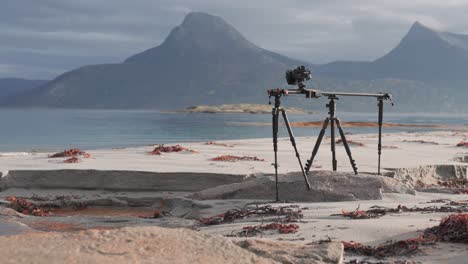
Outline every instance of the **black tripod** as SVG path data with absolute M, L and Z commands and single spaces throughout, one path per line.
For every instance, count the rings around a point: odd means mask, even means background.
M 273 139 L 273 143 L 275 163 L 274 164 L 275 171 L 276 193 L 276 201 L 279 201 L 278 180 L 278 166 L 279 168 L 277 155 L 278 147 L 278 137 L 279 119 L 280 111 L 282 115 L 290 138 L 291 143 L 295 151 L 296 156 L 298 160 L 306 185 L 309 191 L 311 188 L 307 176 L 302 164 L 299 152 L 298 152 L 293 132 L 290 125 L 285 109 L 280 107 L 281 102 L 280 101 L 281 96 L 288 94 L 284 90 L 279 90 L 275 91 L 269 92 L 270 96 L 274 96 L 275 100 L 274 107 L 272 110 L 272 117 Z
M 355 174 L 358 174 L 357 168 L 355 162 L 355 161 L 352 157 L 351 151 L 342 128 L 340 120 L 335 116 L 336 106 L 335 100 L 339 98 L 334 95 L 328 96 L 329 102 L 326 106 L 328 107 L 329 111 L 329 116 L 324 121 L 323 126 L 318 137 L 315 145 L 313 150 L 311 158 L 308 160 L 304 169 L 307 174 L 309 172 L 314 160 L 316 156 L 325 133 L 329 123 L 330 123 L 331 133 L 331 143 L 332 161 L 333 171 L 337 171 L 337 165 L 335 143 L 335 123 L 340 133 L 342 142 L 344 146 L 352 167 Z

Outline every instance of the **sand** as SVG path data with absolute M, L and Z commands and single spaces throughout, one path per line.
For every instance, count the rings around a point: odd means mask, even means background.
M 50 153 L 33 153 L 13 155 L 0 156 L 0 170 L 5 176 L 8 171 L 21 170 L 53 170 L 66 169 L 120 171 L 171 172 L 209 173 L 246 175 L 271 174 L 272 170 L 273 155 L 271 138 L 258 139 L 222 141 L 235 147 L 227 147 L 205 144 L 206 142 L 184 143 L 180 145 L 199 152 L 197 153 L 173 153 L 156 156 L 147 154 L 155 147 L 151 146 L 116 149 L 106 149 L 89 151 L 93 158 L 83 159 L 81 163 L 65 164 L 61 158 L 55 159 L 46 158 Z M 383 143 L 382 166 L 385 171 L 391 171 L 396 168 L 409 168 L 427 165 L 444 164 L 467 164 L 453 159 L 467 153 L 466 149 L 454 146 L 459 142 L 468 139 L 468 132 L 437 131 L 439 132 L 403 133 L 391 133 L 383 135 Z M 348 140 L 363 143 L 367 146 L 362 147 L 350 146 L 360 172 L 376 173 L 377 169 L 377 134 L 358 134 L 347 136 Z M 288 138 L 279 138 L 279 160 L 281 173 L 286 173 L 299 171 L 299 166 Z M 331 170 L 331 156 L 329 139 L 325 139 L 318 153 L 313 170 Z M 301 137 L 297 139 L 299 149 L 303 162 L 309 159 L 316 137 Z M 220 155 L 255 156 L 266 160 L 262 162 L 258 161 L 236 162 L 217 162 L 210 160 Z M 352 169 L 342 144 L 337 144 L 337 156 L 339 171 L 351 172 Z M 416 141 L 435 142 L 439 145 L 418 143 Z
M 342 145 L 337 145 L 338 172 L 331 172 L 330 143 L 324 140 L 310 175 L 313 191 L 307 192 L 288 138 L 281 138 L 279 142 L 280 178 L 280 193 L 283 200 L 290 200 L 292 204 L 271 203 L 274 206 L 297 205 L 303 208 L 304 217 L 299 224 L 299 232 L 294 234 L 280 234 L 268 231 L 261 236 L 261 242 L 247 246 L 242 238 L 221 238 L 239 231 L 245 226 L 255 225 L 271 220 L 253 217 L 215 226 L 198 226 L 196 219 L 213 215 L 254 202 L 269 203 L 274 199 L 273 157 L 271 139 L 237 140 L 219 142 L 229 146 L 208 145 L 203 142 L 181 144 L 197 153 L 163 153 L 159 156 L 149 155 L 154 146 L 89 151 L 93 158 L 83 158 L 81 163 L 67 164 L 61 159 L 48 158 L 49 153 L 8 153 L 0 156 L 0 169 L 3 175 L 0 181 L 0 198 L 10 195 L 39 198 L 38 204 L 71 205 L 84 204 L 91 209 L 65 217 L 68 213 L 46 218 L 18 215 L 5 211 L 0 212 L 0 235 L 24 234 L 10 242 L 13 247 L 27 241 L 48 241 L 45 237 L 28 237 L 39 231 L 50 231 L 52 226 L 59 231 L 82 230 L 97 228 L 113 228 L 150 226 L 198 228 L 200 234 L 236 243 L 230 254 L 240 249 L 251 260 L 266 258 L 260 253 L 263 249 L 278 247 L 264 243 L 288 242 L 298 246 L 299 250 L 291 246 L 286 255 L 297 253 L 304 244 L 327 239 L 338 242 L 351 240 L 374 245 L 390 240 L 417 236 L 426 228 L 437 225 L 441 218 L 451 213 L 412 213 L 390 214 L 377 219 L 354 220 L 330 215 L 359 208 L 365 210 L 375 205 L 395 208 L 399 205 L 414 206 L 445 205 L 441 203 L 428 203 L 436 199 L 467 200 L 468 195 L 448 193 L 454 191 L 449 188 L 419 188 L 418 182 L 437 185 L 438 181 L 467 178 L 468 148 L 456 147 L 456 143 L 468 139 L 468 133 L 463 131 L 438 131 L 434 132 L 400 133 L 384 134 L 382 162 L 384 176 L 377 176 L 377 138 L 375 134 L 349 135 L 348 139 L 365 145 L 350 147 L 361 174 L 354 175 Z M 416 255 L 395 257 L 386 261 L 410 259 L 427 263 L 458 263 L 468 256 L 465 245 L 439 243 L 434 246 L 428 246 Z M 210 159 L 222 155 L 255 156 L 266 161 L 215 162 Z M 297 140 L 303 162 L 307 159 L 315 142 L 315 137 L 302 137 Z M 172 216 L 155 219 L 140 219 L 137 214 L 150 215 L 155 210 L 171 212 Z M 345 261 L 363 257 L 344 254 Z M 69 235 L 55 235 L 58 241 L 67 240 Z M 286 263 L 283 255 L 269 258 Z M 140 231 L 128 229 L 128 233 L 140 237 Z M 86 233 L 70 237 L 72 241 Z M 44 247 L 54 247 L 53 243 L 45 243 Z M 143 256 L 132 250 L 136 258 Z M 340 263 L 335 259 L 324 263 Z M 130 207 L 139 209 L 134 211 L 125 209 Z M 17 252 L 30 254 L 26 250 Z M 92 208 L 108 208 L 102 210 Z

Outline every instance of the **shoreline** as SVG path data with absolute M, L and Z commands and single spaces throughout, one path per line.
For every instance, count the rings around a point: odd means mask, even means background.
M 386 134 L 413 133 L 427 133 L 444 131 L 457 132 L 463 133 L 468 131 L 468 126 L 444 124 L 419 124 L 383 123 L 383 133 Z M 135 143 L 119 145 L 105 146 L 96 146 L 84 148 L 85 149 L 95 151 L 120 149 L 139 148 L 161 144 L 165 145 L 182 144 L 191 144 L 202 143 L 212 141 L 221 141 L 225 142 L 236 141 L 241 141 L 266 140 L 272 138 L 265 136 L 260 137 L 254 137 L 222 139 L 190 140 L 192 139 L 183 140 L 175 139 L 163 141 L 159 143 L 145 144 L 139 144 Z M 0 150 L 0 157 L 12 155 L 29 155 L 35 153 L 47 153 L 58 152 L 68 148 L 67 147 L 52 146 L 48 147 L 41 147 L 29 149 L 25 148 L 15 149 L 8 148 L 4 151 Z M 378 126 L 377 122 L 370 122 L 353 121 L 349 122 L 342 122 L 342 127 L 347 128 L 357 128 L 355 129 L 377 128 Z M 295 128 L 321 128 L 324 122 L 320 121 L 313 121 L 311 122 L 291 122 L 291 126 Z M 251 122 L 228 122 L 227 124 L 238 126 L 271 126 L 271 123 Z M 353 130 L 352 134 L 357 135 L 370 136 L 376 134 L 376 132 Z M 384 129 L 391 129 L 394 128 L 404 128 L 423 129 L 425 130 L 405 131 L 394 131 L 388 132 Z M 309 138 L 317 136 L 319 132 L 318 130 L 317 132 L 310 136 L 295 136 L 299 138 Z M 69 149 L 71 144 L 67 144 Z M 281 138 L 285 138 L 288 136 L 284 136 Z
M 438 225 L 439 220 L 454 213 L 454 209 L 443 211 L 447 206 L 457 206 L 463 213 L 468 211 L 463 201 L 468 200 L 466 180 L 468 176 L 468 148 L 455 146 L 460 141 L 468 139 L 468 132 L 453 131 L 383 133 L 383 176 L 376 175 L 377 157 L 377 137 L 376 133 L 348 135 L 348 140 L 354 142 L 351 149 L 360 172 L 355 176 L 341 143 L 337 145 L 338 172 L 332 172 L 329 138 L 325 138 L 309 177 L 313 191 L 307 191 L 288 137 L 279 139 L 279 182 L 280 198 L 289 203 L 274 203 L 275 185 L 271 138 L 182 143 L 180 152 L 149 154 L 158 146 L 146 146 L 118 149 L 103 149 L 88 151 L 90 157 L 78 156 L 80 163 L 63 163 L 67 158 L 50 158 L 48 153 L 0 157 L 0 226 L 5 229 L 0 234 L 0 242 L 41 239 L 68 243 L 71 235 L 95 233 L 95 237 L 125 232 L 126 236 L 133 236 L 143 229 L 147 232 L 166 232 L 173 235 L 188 229 L 202 242 L 215 238 L 220 242 L 243 248 L 252 238 L 259 243 L 270 243 L 273 249 L 283 245 L 285 254 L 305 259 L 303 246 L 314 245 L 321 249 L 332 245 L 337 253 L 332 264 L 366 257 L 343 251 L 342 241 L 355 241 L 369 245 L 377 245 L 389 241 L 418 237 L 422 230 Z M 278 215 L 254 215 L 214 225 L 203 225 L 201 220 L 249 208 L 254 209 L 262 206 L 285 207 L 302 212 L 297 222 L 287 223 L 297 229 L 292 233 L 284 233 L 274 230 L 266 230 L 249 238 L 241 236 L 246 228 L 268 224 L 280 224 Z M 384 260 L 410 260 L 445 264 L 447 260 L 462 259 L 468 256 L 463 244 L 437 243 L 437 248 L 429 253 L 417 250 L 415 254 L 391 257 Z M 343 213 L 375 208 L 393 208 L 401 206 L 427 211 L 394 211 L 381 217 L 369 219 L 347 219 Z M 304 162 L 308 158 L 316 137 L 297 137 L 297 143 Z M 35 206 L 35 210 L 18 212 L 9 208 L 14 199 L 23 199 Z M 214 158 L 225 155 L 241 157 L 236 161 L 215 161 Z M 45 242 L 44 247 L 57 247 L 51 242 Z M 47 216 L 33 216 L 30 212 L 38 212 Z M 323 257 L 325 253 L 320 250 L 317 255 Z M 437 209 L 423 209 L 432 206 Z M 421 246 L 422 250 L 430 247 Z
M 140 171 L 159 172 L 185 172 L 195 168 L 194 172 L 210 172 L 210 168 L 221 168 L 217 166 L 205 166 L 210 164 L 215 165 L 227 165 L 223 163 L 214 163 L 208 159 L 221 155 L 243 155 L 258 156 L 268 160 L 264 162 L 249 163 L 258 166 L 257 173 L 268 173 L 271 169 L 266 163 L 270 162 L 273 155 L 273 148 L 270 137 L 257 138 L 221 140 L 213 142 L 228 144 L 234 147 L 215 146 L 206 145 L 208 141 L 193 141 L 164 144 L 165 145 L 181 145 L 196 151 L 197 153 L 168 154 L 159 156 L 154 156 L 147 154 L 159 144 L 125 147 L 90 149 L 91 159 L 82 159 L 83 162 L 75 164 L 63 164 L 60 159 L 49 159 L 48 155 L 54 153 L 48 151 L 34 152 L 36 151 L 0 152 L 0 171 L 6 171 L 14 169 L 33 168 L 37 165 L 37 169 L 85 169 L 126 170 L 136 168 Z M 410 167 L 406 164 L 419 165 L 429 165 L 438 160 L 445 160 L 443 156 L 455 156 L 464 148 L 456 147 L 457 143 L 468 140 L 468 131 L 455 131 L 442 129 L 428 132 L 384 132 L 382 137 L 383 143 L 383 163 L 386 153 L 391 154 L 388 167 L 393 168 Z M 352 151 L 358 163 L 364 163 L 365 171 L 376 166 L 370 166 L 377 151 L 377 133 L 347 134 L 348 141 L 361 143 L 365 146 L 351 146 Z M 279 137 L 279 159 L 286 159 L 288 164 L 285 169 L 285 173 L 297 171 L 292 168 L 298 167 L 288 137 Z M 309 157 L 316 140 L 316 136 L 296 137 L 299 151 L 303 159 Z M 324 160 L 324 169 L 330 169 L 328 160 L 330 155 L 328 148 L 328 134 L 326 134 L 318 155 L 319 161 Z M 343 148 L 338 143 L 338 158 L 344 166 L 346 171 L 351 171 Z M 179 170 L 174 168 L 180 158 L 182 162 L 190 160 L 191 166 L 185 167 L 183 163 Z M 433 156 L 420 152 L 427 151 L 431 142 L 433 149 L 441 149 L 445 151 L 435 151 Z M 411 162 L 397 157 L 399 155 L 411 155 L 410 153 L 416 154 Z M 134 160 L 134 165 L 119 164 L 125 160 Z M 250 174 L 235 169 L 240 174 Z M 238 163 L 228 164 L 236 167 Z M 159 169 L 154 168 L 159 165 Z

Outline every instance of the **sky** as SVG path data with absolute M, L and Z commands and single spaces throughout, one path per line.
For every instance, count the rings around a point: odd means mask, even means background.
M 313 63 L 325 63 L 337 60 L 373 60 L 383 55 L 396 46 L 416 20 L 434 29 L 468 34 L 468 0 L 282 0 L 79 0 L 0 0 L 0 77 L 14 77 L 34 79 L 52 79 L 65 72 L 84 65 L 103 63 L 119 63 L 129 56 L 160 44 L 174 27 L 180 24 L 186 14 L 192 11 L 204 12 L 220 16 L 236 28 L 248 39 L 259 46 L 288 56 Z

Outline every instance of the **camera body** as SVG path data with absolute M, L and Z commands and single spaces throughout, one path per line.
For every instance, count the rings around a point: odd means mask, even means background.
M 287 70 L 285 75 L 288 85 L 298 85 L 301 89 L 305 87 L 305 81 L 310 80 L 311 78 L 311 71 L 307 68 L 304 66 L 298 66 L 298 67 L 292 70 Z

